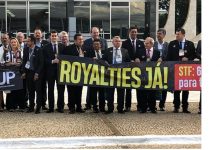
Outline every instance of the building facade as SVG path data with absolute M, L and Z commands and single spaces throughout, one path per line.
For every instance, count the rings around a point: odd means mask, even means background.
M 81 33 L 85 35 L 85 36 L 89 35 L 91 27 L 96 26 L 100 27 L 101 34 L 104 38 L 109 39 L 116 35 L 120 35 L 123 39 L 127 38 L 127 32 L 130 26 L 137 26 L 139 29 L 139 38 L 144 38 L 149 35 L 155 37 L 156 29 L 158 26 L 158 16 L 157 12 L 158 4 L 158 0 L 0 0 L 0 28 L 1 32 L 15 33 L 20 31 L 25 33 L 29 35 L 33 32 L 35 28 L 40 28 L 46 33 L 47 33 L 54 29 L 58 31 L 64 30 L 69 32 L 72 37 L 76 33 Z

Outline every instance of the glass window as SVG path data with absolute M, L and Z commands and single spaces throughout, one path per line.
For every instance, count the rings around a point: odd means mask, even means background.
M 91 25 L 92 27 L 95 26 L 99 27 L 101 30 L 100 32 L 105 33 L 110 33 L 110 3 L 108 2 L 92 2 L 91 5 Z
M 55 30 L 59 32 L 65 30 L 63 31 L 67 31 L 67 25 L 66 8 L 66 2 L 51 2 L 50 5 L 50 28 L 51 30 Z
M 112 2 L 112 6 L 129 6 L 129 3 L 127 2 Z
M 30 30 L 33 31 L 34 31 L 35 28 L 40 28 L 43 30 L 41 31 L 49 32 L 48 25 L 49 21 L 48 23 L 48 2 L 30 2 Z
M 7 26 L 8 32 L 14 33 L 15 32 L 21 31 L 22 32 L 26 32 L 26 2 L 13 2 L 9 1 L 7 4 L 7 11 L 6 9 L 7 15 Z
M 6 22 L 5 17 L 5 2 L 0 2 L 0 30 L 1 32 L 5 32 L 6 31 L 6 27 L 5 22 Z
M 90 2 L 74 2 L 74 6 L 90 6 Z
M 78 33 L 89 33 L 90 29 L 90 10 L 89 6 L 85 6 L 87 7 L 83 6 L 82 7 L 80 6 L 74 6 L 74 17 L 76 17 L 76 29 Z
M 138 38 L 141 38 L 142 39 L 144 34 L 145 28 L 145 2 L 131 2 L 130 5 L 130 26 L 137 26 L 138 28 Z
M 112 10 L 111 27 L 111 31 L 112 37 L 118 35 L 116 36 L 120 36 L 122 39 L 126 39 L 127 37 L 128 30 L 129 26 L 129 8 L 125 8 L 121 7 L 123 8 L 114 8 L 110 9 Z

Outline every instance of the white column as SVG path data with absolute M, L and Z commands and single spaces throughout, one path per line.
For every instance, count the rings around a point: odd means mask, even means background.
M 167 32 L 165 39 L 165 41 L 170 41 L 175 39 L 175 0 L 170 0 L 170 4 L 169 8 L 167 21 L 164 27 L 166 30 L 166 34 Z
M 197 8 L 197 1 L 195 0 L 190 0 L 189 8 L 187 18 L 183 26 L 184 30 L 185 28 L 186 34 L 186 39 L 191 40 L 196 37 L 196 20 L 197 20 L 196 18 L 197 14 L 196 16 Z

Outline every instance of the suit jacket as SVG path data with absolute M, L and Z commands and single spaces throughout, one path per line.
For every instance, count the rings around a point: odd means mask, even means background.
M 91 49 L 93 50 L 93 40 L 94 39 L 90 38 L 84 41 L 84 43 L 83 48 L 84 46 L 84 50 Z M 108 47 L 107 41 L 105 39 L 101 38 L 100 37 L 101 46 L 101 50 L 106 50 Z
M 89 50 L 86 50 L 85 57 L 87 57 L 91 58 L 96 57 L 96 55 L 95 50 L 91 49 L 87 49 Z M 101 50 L 102 58 L 103 56 L 105 51 L 103 50 Z
M 34 51 L 32 57 L 33 55 L 33 64 L 34 70 L 32 70 L 36 73 L 41 74 L 43 70 L 44 60 L 43 56 L 43 52 L 42 49 L 38 48 L 40 47 L 35 46 Z M 26 64 L 28 60 L 29 62 L 29 47 L 25 47 L 23 51 L 23 55 L 22 68 L 22 73 L 26 73 L 27 71 L 27 69 L 25 67 Z
M 53 51 L 53 47 L 52 43 L 48 43 L 50 44 L 45 45 L 43 48 L 44 57 L 45 67 L 47 71 L 47 75 L 52 76 L 53 74 L 57 74 L 57 72 L 58 64 L 52 64 L 52 60 L 55 59 L 55 52 Z M 59 43 L 58 44 L 58 55 L 62 54 L 63 52 L 63 44 Z
M 74 44 L 70 44 L 70 45 L 65 47 L 65 49 L 64 49 L 62 54 L 64 55 L 79 56 L 79 53 L 77 49 L 78 49 L 78 46 Z M 87 54 L 86 55 L 87 51 L 86 51 L 82 48 L 82 50 L 84 53 L 85 58 Z
M 112 60 L 113 62 L 113 47 L 111 47 L 107 49 L 104 54 L 102 58 L 102 59 L 106 61 L 110 64 L 113 64 Z M 130 62 L 131 60 L 128 53 L 127 49 L 121 48 L 122 58 L 122 62 Z
M 162 60 L 165 60 L 167 55 L 168 49 L 168 44 L 169 46 L 168 42 L 164 42 L 163 46 L 161 50 L 162 55 L 161 56 Z M 160 42 L 157 41 L 155 42 L 153 48 L 154 46 L 154 50 L 156 50 L 160 51 L 158 48 L 158 43 Z
M 128 50 L 129 55 L 131 59 L 131 60 L 135 60 L 136 53 L 141 49 L 143 49 L 145 47 L 143 42 L 138 39 L 136 39 L 136 51 L 133 49 L 132 42 L 129 37 L 128 39 L 122 42 L 122 47 Z
M 179 42 L 177 40 L 173 40 L 175 41 L 172 41 L 169 43 L 167 56 L 166 60 L 169 61 L 181 61 L 181 57 L 179 57 Z M 184 57 L 186 57 L 190 60 L 193 60 L 196 56 L 194 44 L 193 42 L 186 40 L 185 39 L 184 52 Z
M 42 48 L 46 45 L 50 43 L 51 42 L 49 42 L 46 40 L 42 40 L 41 43 L 41 48 Z
M 146 53 L 146 49 L 144 49 L 146 48 L 142 49 L 137 53 L 136 58 L 137 58 L 141 59 L 139 60 L 142 61 L 146 62 L 147 58 Z M 160 52 L 159 51 L 154 49 L 153 51 L 153 55 L 152 56 L 151 61 L 157 61 L 160 57 Z
M 201 60 L 201 40 L 199 40 L 198 43 L 196 50 L 196 57 Z

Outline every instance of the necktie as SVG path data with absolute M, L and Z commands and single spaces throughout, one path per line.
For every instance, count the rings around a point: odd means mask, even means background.
M 97 50 L 96 54 L 97 52 L 97 58 L 100 59 L 101 59 L 99 52 Z
M 118 63 L 116 62 L 116 58 L 118 54 L 117 50 L 118 51 L 117 47 L 115 50 L 114 60 L 113 64 L 114 64 Z
M 136 51 L 135 47 L 136 49 L 134 42 L 136 41 L 132 40 L 132 45 L 134 53 Z
M 147 58 L 150 58 L 150 49 L 147 49 Z
M 182 42 L 179 42 L 179 49 L 182 49 Z
M 57 53 L 56 46 L 56 44 L 54 44 L 54 48 L 53 48 L 55 55 Z

